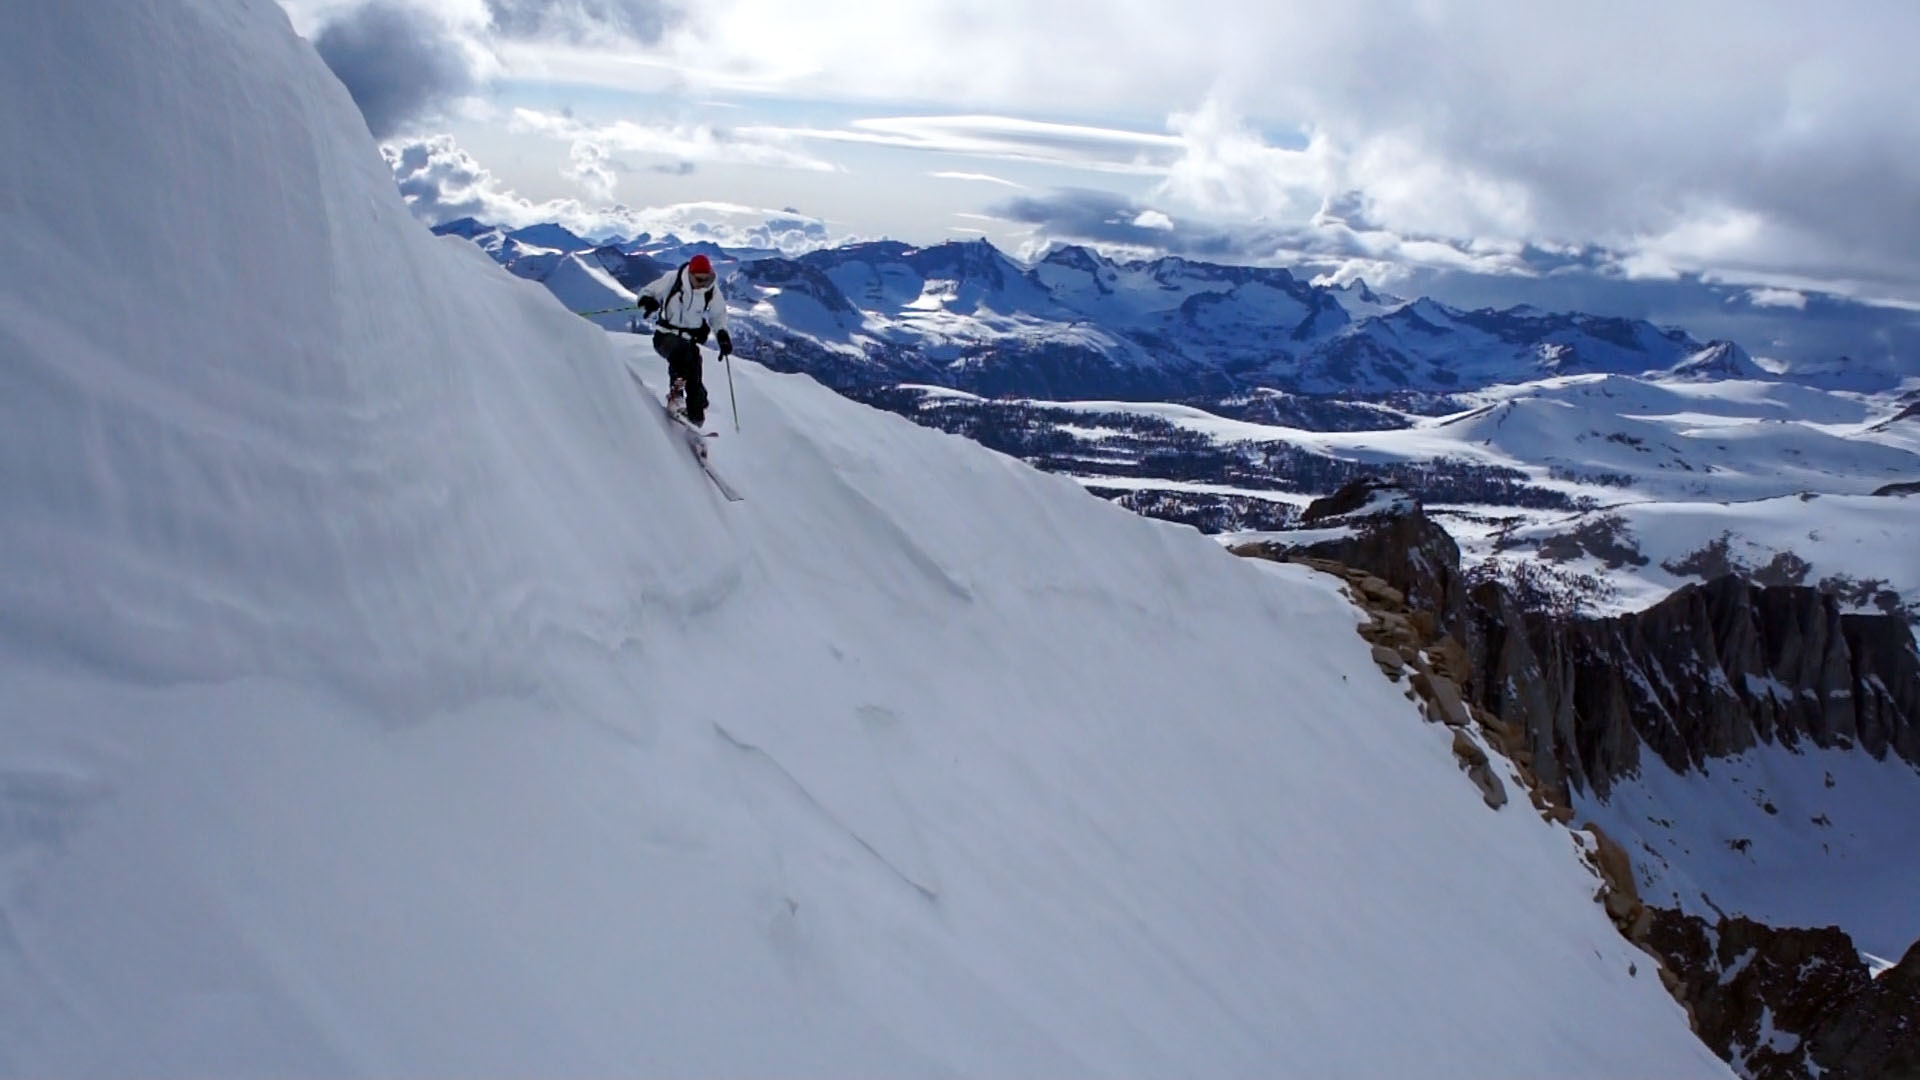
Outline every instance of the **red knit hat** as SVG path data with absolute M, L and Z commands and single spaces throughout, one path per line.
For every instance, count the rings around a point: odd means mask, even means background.
M 713 271 L 712 264 L 705 254 L 695 254 L 688 264 L 689 274 L 700 275 L 711 275 Z

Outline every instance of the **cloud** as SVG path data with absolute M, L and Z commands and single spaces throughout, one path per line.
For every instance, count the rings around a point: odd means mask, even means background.
M 512 191 L 446 134 L 387 143 L 381 149 L 412 212 L 430 225 L 465 217 L 512 228 L 554 221 L 584 236 L 674 235 L 686 240 L 705 240 L 728 247 L 771 250 L 794 254 L 827 246 L 846 237 L 836 237 L 825 222 L 790 208 L 773 210 L 726 202 L 710 201 L 637 208 L 618 204 L 591 207 L 575 199 L 530 200 Z M 594 168 L 604 167 L 598 159 L 591 159 Z
M 616 171 L 627 171 L 626 167 L 611 157 L 606 147 L 589 139 L 578 139 L 573 142 L 570 152 L 570 163 L 563 175 L 581 185 L 596 202 L 605 203 L 612 202 L 617 182 Z
M 1216 0 L 1202 20 L 1177 5 L 1119 0 L 923 0 L 910 4 L 704 0 L 696 19 L 683 6 L 637 0 L 372 0 L 372 7 L 423 12 L 427 21 L 334 49 L 345 79 L 384 129 L 399 130 L 466 91 L 446 37 L 487 68 L 467 73 L 660 93 L 688 101 L 743 94 L 846 105 L 878 117 L 839 126 L 735 128 L 731 136 L 809 156 L 828 141 L 1051 165 L 1155 180 L 1146 200 L 1176 221 L 1317 234 L 1390 259 L 1408 245 L 1430 257 L 1498 262 L 1503 251 L 1607 251 L 1612 272 L 1671 281 L 1693 275 L 1742 284 L 1920 303 L 1920 79 L 1908 43 L 1920 39 L 1920 4 L 1860 3 L 1832 11 L 1795 0 L 1624 0 L 1606 5 L 1502 5 L 1470 0 L 1380 0 L 1335 6 Z M 283 0 L 306 28 L 352 19 L 364 0 Z M 890 116 L 907 102 L 927 116 Z
M 625 120 L 599 125 L 587 124 L 566 115 L 519 108 L 512 111 L 509 129 L 570 142 L 576 158 L 583 143 L 604 151 L 663 157 L 675 163 L 719 163 L 825 172 L 839 171 L 836 165 L 783 142 L 760 129 L 735 130 L 704 124 L 645 124 Z
M 859 119 L 842 128 L 816 128 L 761 126 L 740 128 L 742 134 L 782 140 L 808 140 L 859 144 L 1123 173 L 1161 173 L 1185 147 L 1181 139 L 1169 135 L 1086 125 L 1057 123 L 990 115 L 878 117 Z
M 354 97 L 376 139 L 407 131 L 447 111 L 455 103 L 480 92 L 506 72 L 501 51 L 515 42 L 556 42 L 571 46 L 631 48 L 655 45 L 683 16 L 678 6 L 662 0 L 359 0 L 345 3 L 310 0 L 282 0 L 294 20 L 311 37 L 316 50 Z
M 1642 254 L 1645 270 L 1737 276 L 1798 275 L 1853 294 L 1920 297 L 1920 110 L 1920 68 L 1905 54 L 1920 35 L 1920 5 L 1865 3 L 1834 12 L 1787 0 L 1628 0 L 1608 5 L 1501 5 L 1462 0 L 1391 0 L 1331 7 L 1218 0 L 1202 21 L 1168 4 L 935 0 L 842 18 L 827 0 L 799 7 L 771 0 L 713 0 L 713 12 L 673 47 L 682 75 L 843 102 L 915 100 L 957 110 L 1089 116 L 1179 113 L 1174 130 L 1190 143 L 1168 187 L 1198 212 L 1257 222 L 1300 220 L 1324 198 L 1357 191 L 1372 222 L 1393 233 L 1544 245 L 1592 245 Z
M 493 26 L 507 39 L 560 39 L 571 43 L 619 46 L 657 43 L 668 29 L 679 21 L 682 14 L 677 6 L 654 0 L 485 0 Z
M 578 201 L 567 199 L 540 201 L 526 200 L 510 190 L 446 134 L 387 143 L 381 148 L 404 198 L 417 216 L 433 225 L 465 216 L 514 228 L 550 221 L 579 223 L 588 213 Z
M 352 95 L 375 138 L 386 138 L 443 109 L 448 103 L 477 91 L 485 61 L 459 30 L 424 9 L 395 0 L 373 0 L 329 22 L 313 41 L 314 47 Z
M 1778 308 L 1788 308 L 1799 311 L 1805 311 L 1808 300 L 1806 294 L 1792 290 L 1771 288 L 1762 288 L 1749 291 L 1746 295 L 1748 302 L 1757 307 Z
M 1354 224 L 1337 216 L 1296 223 L 1249 225 L 1185 215 L 1099 189 L 1068 189 L 1004 201 L 990 210 L 1005 220 L 1028 226 L 1036 249 L 1054 241 L 1080 243 L 1113 253 L 1161 252 L 1205 260 L 1295 267 L 1308 275 L 1342 281 L 1362 276 L 1377 284 L 1400 278 L 1419 268 L 1455 270 L 1479 274 L 1531 274 L 1524 249 L 1424 237 L 1409 237 Z
M 1024 189 L 1026 185 L 985 173 L 946 171 L 931 171 L 926 174 L 934 178 L 962 181 L 991 183 L 1017 189 Z

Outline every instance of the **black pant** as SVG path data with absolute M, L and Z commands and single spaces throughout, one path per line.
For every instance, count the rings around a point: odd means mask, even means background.
M 656 353 L 668 361 L 670 379 L 682 379 L 685 385 L 687 418 L 696 426 L 702 425 L 709 399 L 702 380 L 702 355 L 697 345 L 684 335 L 661 331 L 654 334 L 652 341 Z

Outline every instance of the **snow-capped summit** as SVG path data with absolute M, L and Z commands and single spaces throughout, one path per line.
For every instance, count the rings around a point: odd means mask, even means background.
M 599 262 L 584 254 L 574 253 L 565 256 L 543 280 L 543 284 L 571 311 L 584 314 L 598 324 L 614 330 L 626 327 L 633 313 L 611 310 L 633 305 L 637 294 L 624 286 Z
M 1694 380 L 1748 380 L 1772 378 L 1771 374 L 1754 362 L 1744 349 L 1731 341 L 1716 341 L 1666 371 L 1667 375 L 1676 378 Z
M 530 247 L 541 248 L 567 253 L 589 250 L 597 245 L 556 224 L 544 223 L 513 230 L 507 234 L 510 239 Z
M 433 226 L 431 231 L 437 235 L 451 235 L 471 240 L 486 234 L 498 231 L 505 233 L 498 227 L 485 224 L 470 216 L 465 216 Z

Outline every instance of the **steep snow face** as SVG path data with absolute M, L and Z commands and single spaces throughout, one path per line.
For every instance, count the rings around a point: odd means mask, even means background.
M 611 340 L 462 240 L 432 238 L 410 220 L 349 98 L 269 0 L 106 0 L 23 8 L 0 52 L 0 199 L 9 241 L 0 255 L 0 1068 L 4 1074 L 471 1074 L 1724 1076 L 1644 962 L 1606 923 L 1566 833 L 1517 808 L 1490 812 L 1409 703 L 1375 674 L 1347 603 L 1301 570 L 1240 562 L 1190 531 L 1142 521 L 1003 457 L 845 402 L 806 379 L 735 365 L 742 430 L 714 449 L 750 501 L 719 500 L 651 399 L 663 373 L 640 339 Z
M 624 287 L 599 263 L 579 254 L 571 254 L 563 258 L 543 283 L 565 307 L 574 312 L 586 313 L 593 322 L 613 330 L 626 327 L 633 313 L 609 310 L 632 305 L 637 297 Z

